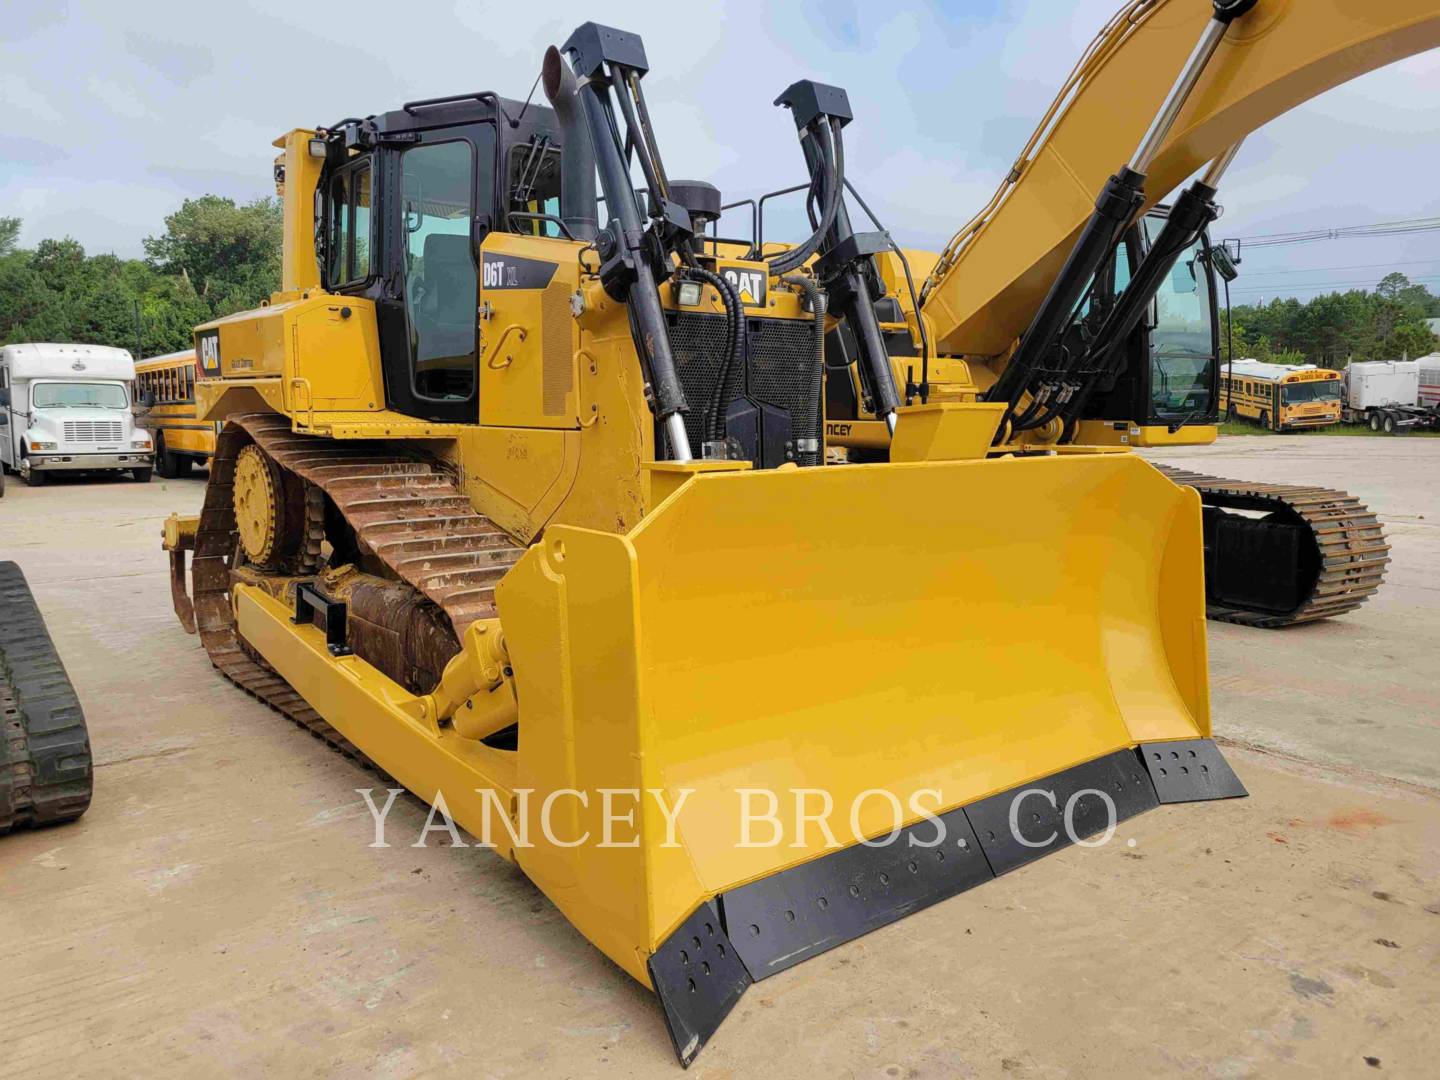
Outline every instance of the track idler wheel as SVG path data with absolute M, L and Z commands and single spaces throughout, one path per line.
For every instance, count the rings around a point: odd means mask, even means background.
M 306 529 L 303 483 L 285 471 L 257 445 L 251 443 L 240 450 L 235 467 L 232 498 L 237 530 L 241 546 L 248 561 L 262 568 L 277 569 L 301 547 Z

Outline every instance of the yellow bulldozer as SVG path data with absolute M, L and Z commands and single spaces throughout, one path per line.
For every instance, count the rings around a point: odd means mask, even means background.
M 394 111 L 284 135 L 276 168 L 284 199 L 283 288 L 264 306 L 196 328 L 199 415 L 223 422 L 200 516 L 166 523 L 176 612 L 227 678 L 338 748 L 374 765 L 514 862 L 600 950 L 659 996 L 678 1057 L 688 1065 L 750 983 L 1074 842 L 1107 836 L 1116 821 L 1162 804 L 1245 794 L 1210 737 L 1205 620 L 1210 612 L 1265 626 L 1337 613 L 1374 591 L 1385 547 L 1375 519 L 1344 494 L 1166 475 L 1132 450 L 1214 439 L 1218 377 L 1214 277 L 1231 269 L 1207 236 L 1220 178 L 1244 135 L 1329 86 L 1440 42 L 1436 1 L 1148 0 L 1130 3 L 1100 32 L 993 202 L 940 255 L 902 251 L 881 226 L 857 231 L 851 213 L 870 212 L 845 176 L 846 91 L 801 79 L 779 95 L 799 133 L 811 234 L 793 243 L 762 241 L 764 199 L 726 205 L 713 185 L 669 178 L 642 89 L 649 62 L 639 36 L 588 22 L 543 58 L 545 108 L 484 92 L 412 102 Z M 719 236 L 723 212 L 750 208 L 751 237 Z

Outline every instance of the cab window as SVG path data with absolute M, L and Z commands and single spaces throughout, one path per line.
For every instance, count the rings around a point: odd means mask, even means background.
M 465 401 L 473 395 L 476 378 L 478 321 L 478 280 L 472 245 L 472 220 L 474 216 L 474 154 L 470 141 L 458 140 L 412 147 L 402 155 L 401 212 L 405 241 L 406 307 L 411 338 L 412 380 L 415 395 L 433 401 Z
M 505 190 L 508 194 L 509 231 L 534 236 L 557 237 L 562 235 L 559 224 L 545 217 L 558 218 L 561 212 L 560 151 L 548 146 L 548 138 L 538 136 L 530 142 L 517 146 L 511 150 Z
M 363 158 L 338 170 L 330 180 L 328 199 L 329 207 L 326 229 L 327 243 L 326 277 L 328 286 L 335 287 L 367 279 L 370 273 L 371 235 L 371 175 L 369 159 Z
M 1156 294 L 1157 320 L 1151 335 L 1152 358 L 1151 403 L 1156 417 L 1177 419 L 1211 411 L 1211 374 L 1215 359 L 1212 312 L 1203 241 L 1199 241 L 1181 255 Z M 1144 219 L 1148 240 L 1153 244 L 1165 222 L 1152 216 Z

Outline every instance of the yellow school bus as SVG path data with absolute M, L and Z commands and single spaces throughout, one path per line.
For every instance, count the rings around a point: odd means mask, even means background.
M 220 424 L 198 420 L 194 395 L 196 376 L 195 353 L 192 349 L 146 359 L 136 364 L 136 400 L 140 407 L 140 421 L 151 431 L 155 449 L 155 470 L 162 478 L 187 476 L 194 463 L 206 464 L 213 454 Z
M 1309 365 L 1286 365 L 1265 363 L 1252 359 L 1236 360 L 1222 368 L 1220 409 L 1229 419 L 1245 418 L 1277 432 L 1327 426 L 1339 422 L 1341 411 L 1341 372 Z

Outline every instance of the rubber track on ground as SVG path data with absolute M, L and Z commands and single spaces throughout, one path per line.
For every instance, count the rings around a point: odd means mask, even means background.
M 1321 569 L 1311 593 L 1295 611 L 1281 614 L 1207 603 L 1208 618 L 1262 628 L 1276 628 L 1328 618 L 1356 609 L 1380 589 L 1391 550 L 1379 520 L 1359 499 L 1345 492 L 1323 487 L 1245 482 L 1216 477 L 1164 465 L 1156 467 L 1175 483 L 1192 487 L 1201 495 L 1202 503 L 1223 508 L 1288 510 L 1308 526 L 1320 555 Z
M 18 827 L 58 824 L 78 818 L 90 805 L 93 787 L 93 768 L 90 744 L 81 706 L 21 570 L 14 562 L 0 562 L 0 836 Z
M 372 768 L 377 768 L 358 748 L 323 719 L 303 698 L 239 638 L 229 597 L 230 570 L 237 548 L 233 500 L 234 467 L 241 448 L 253 441 L 283 468 L 326 492 L 363 542 L 398 576 L 438 604 L 450 618 L 459 639 L 472 622 L 495 615 L 494 586 L 525 551 L 495 524 L 477 512 L 442 464 L 415 448 L 378 440 L 337 440 L 293 433 L 287 416 L 263 412 L 232 417 L 218 438 L 196 537 L 192 574 L 194 606 L 199 636 L 213 664 L 226 678 L 343 753 Z

